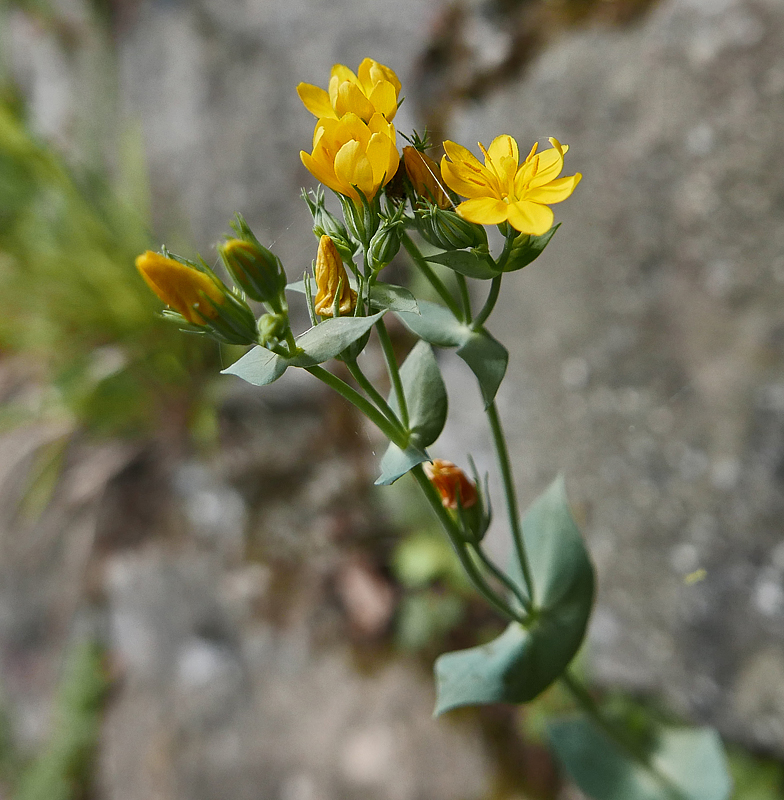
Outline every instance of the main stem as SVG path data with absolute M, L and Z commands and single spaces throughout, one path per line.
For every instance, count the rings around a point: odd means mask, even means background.
M 356 359 L 345 361 L 347 368 L 358 385 L 368 396 L 390 422 L 400 429 L 401 436 L 404 432 L 400 422 L 385 399 L 361 370 Z
M 489 420 L 504 490 L 510 527 L 514 541 L 515 549 L 529 597 L 534 603 L 534 585 L 530 566 L 524 542 L 520 517 L 510 460 L 505 438 L 498 413 L 495 400 L 485 409 Z

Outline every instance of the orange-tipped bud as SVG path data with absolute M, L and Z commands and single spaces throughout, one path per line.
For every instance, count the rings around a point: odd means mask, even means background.
M 475 484 L 470 480 L 462 470 L 450 461 L 441 459 L 435 459 L 431 462 L 423 463 L 425 474 L 438 491 L 445 508 L 455 510 L 461 504 L 464 510 L 470 508 L 477 503 L 477 492 Z
M 191 267 L 152 251 L 148 251 L 136 258 L 136 266 L 148 286 L 163 302 L 176 311 L 188 322 L 201 327 L 207 320 L 216 320 L 220 314 L 215 306 L 221 306 L 227 301 L 223 289 L 210 276 Z
M 340 314 L 344 316 L 352 314 L 356 306 L 357 293 L 350 287 L 347 274 L 340 255 L 332 239 L 323 234 L 320 238 L 315 267 L 315 280 L 317 287 L 317 292 L 314 304 L 316 313 L 324 317 L 332 317 L 337 295 L 337 302 Z
M 452 207 L 452 202 L 444 190 L 439 165 L 432 159 L 412 146 L 405 146 L 403 150 L 403 160 L 407 175 L 417 194 L 433 203 L 443 210 Z

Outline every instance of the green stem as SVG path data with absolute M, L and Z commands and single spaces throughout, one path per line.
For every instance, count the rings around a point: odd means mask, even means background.
M 497 268 L 502 270 L 508 260 L 509 256 L 511 252 L 514 240 L 518 233 L 509 227 L 506 234 L 502 253 L 496 261 Z
M 421 465 L 417 465 L 411 471 L 448 536 L 459 559 L 465 571 L 476 589 L 488 603 L 508 620 L 521 622 L 521 619 L 504 600 L 495 593 L 479 571 L 460 536 L 453 519 L 442 503 L 439 495 L 426 476 Z
M 337 392 L 361 411 L 393 442 L 403 450 L 406 446 L 405 437 L 402 436 L 397 426 L 393 425 L 370 401 L 342 380 L 325 369 L 319 366 L 305 368 L 310 373 Z
M 408 431 L 409 425 L 409 417 L 405 395 L 392 342 L 382 318 L 375 325 L 379 338 L 386 363 L 388 372 L 396 397 L 403 429 Z
M 444 284 L 438 277 L 422 255 L 416 245 L 407 233 L 403 233 L 402 242 L 406 250 L 415 262 L 424 275 L 456 318 L 462 321 L 463 317 L 462 313 Z
M 472 317 L 471 305 L 467 282 L 464 275 L 456 273 L 456 277 L 462 303 L 464 310 L 464 321 L 467 323 L 471 323 Z
M 475 317 L 471 326 L 474 331 L 479 330 L 484 323 L 488 318 L 493 310 L 499 296 L 502 278 L 502 274 L 492 279 L 490 291 L 484 305 L 480 311 Z
M 485 409 L 492 429 L 492 435 L 503 483 L 510 526 L 518 559 L 527 591 L 532 603 L 534 602 L 534 585 L 528 557 L 525 548 L 511 465 L 505 439 L 495 401 Z
M 384 398 L 362 371 L 356 360 L 346 360 L 345 363 L 352 376 L 360 387 L 368 396 L 391 423 L 400 429 L 400 435 L 404 435 L 404 430 L 401 425 L 399 420 Z
M 561 680 L 581 708 L 606 735 L 613 742 L 631 758 L 645 768 L 675 800 L 688 800 L 685 796 L 669 777 L 660 772 L 651 762 L 647 754 L 642 750 L 634 746 L 619 728 L 604 715 L 596 702 L 582 682 L 566 671 L 561 676 Z
M 485 567 L 515 598 L 520 604 L 527 614 L 531 612 L 531 603 L 514 583 L 486 554 L 480 543 L 471 544 L 472 549 Z

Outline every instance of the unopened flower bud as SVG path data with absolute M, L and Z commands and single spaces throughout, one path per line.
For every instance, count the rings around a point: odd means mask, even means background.
M 208 334 L 224 342 L 236 344 L 251 344 L 256 342 L 258 337 L 254 315 L 246 303 L 234 294 L 214 276 L 208 267 L 198 268 L 194 264 L 149 251 L 136 258 L 136 265 L 144 280 L 157 296 L 174 311 L 164 312 L 167 317 L 187 326 L 195 332 Z
M 330 237 L 344 260 L 348 261 L 352 259 L 357 249 L 357 245 L 350 237 L 343 223 L 325 208 L 323 191 L 320 186 L 317 191 L 309 194 L 303 190 L 302 196 L 308 206 L 313 218 L 313 232 L 318 237 L 325 235 Z
M 201 326 L 208 320 L 217 318 L 219 314 L 217 307 L 226 303 L 225 288 L 210 276 L 180 262 L 152 251 L 147 251 L 136 258 L 136 266 L 148 286 L 164 303 L 177 312 L 191 325 Z
M 317 290 L 314 306 L 317 314 L 324 317 L 329 317 L 333 316 L 335 304 L 337 303 L 340 315 L 350 315 L 356 307 L 357 294 L 349 285 L 348 277 L 339 253 L 334 243 L 329 236 L 323 235 L 320 239 L 316 261 L 314 274 Z
M 367 246 L 379 225 L 378 199 L 368 201 L 363 194 L 356 201 L 344 195 L 339 195 L 345 220 L 349 231 L 356 240 Z
M 445 250 L 455 250 L 487 246 L 487 237 L 483 226 L 467 221 L 453 211 L 442 209 L 432 203 L 423 208 L 417 208 L 415 213 L 418 230 L 424 239 L 430 243 Z
M 405 146 L 403 150 L 403 159 L 406 173 L 414 189 L 418 195 L 442 209 L 449 209 L 453 204 L 443 187 L 440 169 L 437 163 L 424 153 L 412 146 Z
M 475 485 L 460 468 L 450 461 L 441 459 L 434 459 L 433 461 L 424 463 L 424 470 L 427 477 L 439 493 L 444 507 L 451 510 L 457 510 L 459 505 L 464 509 L 469 509 L 477 503 L 477 491 Z
M 371 240 L 368 252 L 372 268 L 377 271 L 390 263 L 400 249 L 402 230 L 402 222 L 393 220 L 382 224 Z
M 238 216 L 238 223 L 234 226 L 240 238 L 231 238 L 218 246 L 218 251 L 224 264 L 235 282 L 253 300 L 270 303 L 277 306 L 286 284 L 286 277 L 280 259 L 260 244 L 242 218 Z

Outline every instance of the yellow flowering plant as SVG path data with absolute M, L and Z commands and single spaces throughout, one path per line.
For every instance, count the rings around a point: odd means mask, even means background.
M 492 643 L 439 656 L 436 662 L 437 713 L 472 704 L 532 702 L 557 680 L 570 691 L 582 715 L 555 721 L 548 730 L 554 749 L 580 787 L 599 800 L 616 800 L 620 784 L 626 798 L 704 800 L 726 800 L 727 781 L 721 748 L 713 731 L 656 729 L 642 744 L 629 745 L 628 732 L 606 716 L 569 668 L 583 641 L 594 601 L 595 573 L 559 478 L 520 516 L 508 448 L 495 399 L 510 355 L 487 327 L 506 276 L 537 260 L 557 230 L 551 205 L 569 199 L 581 180 L 580 173 L 562 176 L 567 147 L 554 138 L 542 152 L 535 143 L 521 163 L 517 142 L 511 135 L 498 135 L 483 152 L 484 164 L 464 146 L 446 140 L 440 164 L 425 153 L 429 144 L 414 133 L 400 156 L 393 123 L 402 85 L 390 68 L 366 58 L 355 73 L 341 64 L 332 69 L 328 91 L 303 82 L 297 90 L 306 108 L 316 116 L 311 152 L 301 151 L 302 163 L 321 185 L 305 197 L 318 243 L 312 270 L 288 285 L 281 261 L 255 237 L 245 220 L 237 216 L 233 235 L 217 249 L 236 287 L 229 290 L 203 262 L 191 262 L 164 252 L 141 255 L 136 264 L 151 288 L 170 308 L 167 315 L 189 330 L 252 346 L 226 372 L 259 387 L 276 381 L 290 368 L 301 368 L 336 391 L 376 425 L 390 442 L 379 464 L 378 485 L 388 485 L 410 473 L 433 510 L 474 588 L 508 625 Z M 455 350 L 477 378 L 497 459 L 513 553 L 511 565 L 503 569 L 486 550 L 483 538 L 491 523 L 487 474 L 482 481 L 472 464 L 473 480 L 452 462 L 430 455 L 448 417 L 447 391 L 434 348 Z M 418 299 L 408 287 L 383 282 L 379 276 L 402 248 L 441 302 Z M 364 373 L 357 359 L 373 335 L 386 365 L 388 394 Z M 400 321 L 415 342 L 401 365 L 384 320 L 390 313 Z M 288 317 L 289 297 L 303 296 L 312 326 L 295 337 Z M 700 767 L 712 780 L 694 779 L 679 752 L 699 752 Z M 491 252 L 486 226 L 497 226 L 503 240 L 497 252 Z M 327 208 L 324 186 L 336 195 L 343 218 Z M 455 272 L 454 290 L 441 280 L 434 264 Z M 263 305 L 258 322 L 244 297 Z M 592 763 L 610 765 L 597 779 Z M 333 371 L 321 366 L 334 359 L 344 366 Z M 484 286 L 487 292 L 480 305 L 473 299 Z

